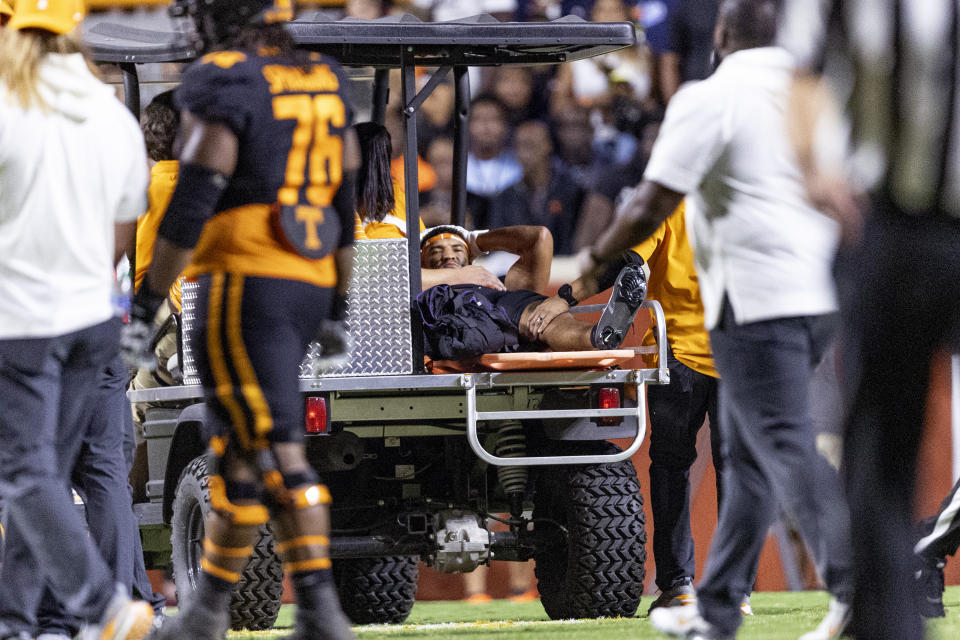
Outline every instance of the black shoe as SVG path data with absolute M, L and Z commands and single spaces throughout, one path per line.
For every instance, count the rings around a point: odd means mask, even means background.
M 224 640 L 230 625 L 230 612 L 225 608 L 221 611 L 215 611 L 194 601 L 182 609 L 177 616 L 166 616 L 160 628 L 154 631 L 150 637 L 154 640 L 184 640 L 188 638 L 192 640 Z
M 323 603 L 320 607 L 309 609 L 298 606 L 295 621 L 296 629 L 293 634 L 286 636 L 281 640 L 356 640 L 356 636 L 352 631 L 349 620 L 340 607 L 336 592 L 331 582 L 319 587 L 316 595 L 317 599 L 315 603 Z
M 616 349 L 621 345 L 629 329 L 638 310 L 645 299 L 647 287 L 646 276 L 641 266 L 632 264 L 622 268 L 613 286 L 613 291 L 598 323 L 591 332 L 591 342 L 596 349 Z
M 918 560 L 918 568 L 915 572 L 915 577 L 917 604 L 919 612 L 925 618 L 945 617 L 945 612 L 942 598 L 944 590 L 944 574 L 943 569 L 945 562 L 945 558 L 925 558 L 921 556 Z

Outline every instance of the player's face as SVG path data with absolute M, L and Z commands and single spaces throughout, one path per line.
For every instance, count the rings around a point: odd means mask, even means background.
M 422 266 L 430 269 L 449 268 L 453 269 L 465 267 L 468 263 L 468 251 L 463 242 L 453 238 L 445 238 L 433 242 L 428 245 L 422 260 Z

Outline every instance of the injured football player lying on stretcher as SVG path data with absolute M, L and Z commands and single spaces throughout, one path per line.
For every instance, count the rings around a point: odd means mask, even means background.
M 542 293 L 548 285 L 553 249 L 552 235 L 544 226 L 512 226 L 490 231 L 470 231 L 454 225 L 440 225 L 421 233 L 421 267 L 429 269 L 460 269 L 470 264 L 474 258 L 491 251 L 505 251 L 519 256 L 504 278 L 506 291 L 475 285 L 436 285 L 418 295 L 417 305 L 423 321 L 425 354 L 434 360 L 455 360 L 490 353 L 543 350 L 574 351 L 617 349 L 620 345 L 646 295 L 646 277 L 642 258 L 632 252 L 626 252 L 621 260 L 598 279 L 585 276 L 561 287 L 558 296 L 551 298 Z M 593 323 L 575 318 L 569 309 L 578 302 L 612 287 L 612 292 L 598 322 Z

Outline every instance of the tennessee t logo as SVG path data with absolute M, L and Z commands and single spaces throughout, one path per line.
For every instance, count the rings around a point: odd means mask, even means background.
M 316 250 L 320 249 L 321 245 L 317 230 L 319 225 L 323 223 L 324 217 L 322 209 L 310 206 L 296 206 L 296 221 L 305 223 L 305 248 L 312 250 Z

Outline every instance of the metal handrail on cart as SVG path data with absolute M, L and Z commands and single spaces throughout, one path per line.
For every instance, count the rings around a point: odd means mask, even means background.
M 616 409 L 556 410 L 526 410 L 483 412 L 477 411 L 476 400 L 477 382 L 485 374 L 463 374 L 463 383 L 466 388 L 467 406 L 466 434 L 469 446 L 478 457 L 491 465 L 500 466 L 534 466 L 614 463 L 629 458 L 641 447 L 646 431 L 646 407 L 645 396 L 642 391 L 643 380 L 633 371 L 623 371 L 635 387 L 637 394 L 637 406 L 633 408 Z M 630 446 L 622 451 L 614 454 L 547 456 L 528 456 L 506 458 L 490 454 L 479 441 L 478 424 L 482 421 L 499 421 L 546 418 L 616 417 L 636 417 L 636 431 Z M 611 383 L 611 378 L 607 372 L 597 372 L 596 380 L 592 384 Z
M 665 319 L 661 305 L 656 300 L 644 301 L 642 308 L 653 310 L 658 347 L 658 367 L 654 370 L 636 370 L 583 372 L 578 382 L 593 385 L 619 383 L 633 386 L 637 397 L 636 407 L 613 409 L 565 409 L 494 411 L 477 411 L 477 387 L 508 383 L 510 374 L 463 374 L 461 383 L 466 390 L 466 422 L 468 443 L 475 454 L 489 464 L 497 466 L 535 466 L 615 463 L 628 458 L 641 448 L 646 431 L 646 400 L 642 387 L 647 382 L 665 384 L 669 382 L 669 371 L 667 367 L 667 347 Z M 603 417 L 633 417 L 636 421 L 636 430 L 630 445 L 622 451 L 612 454 L 506 457 L 496 456 L 485 449 L 479 439 L 479 422 L 533 419 L 596 418 Z M 530 374 L 512 374 L 517 382 L 530 386 L 556 384 L 554 377 L 531 380 Z M 604 305 L 588 305 L 578 309 L 579 314 L 601 311 Z

